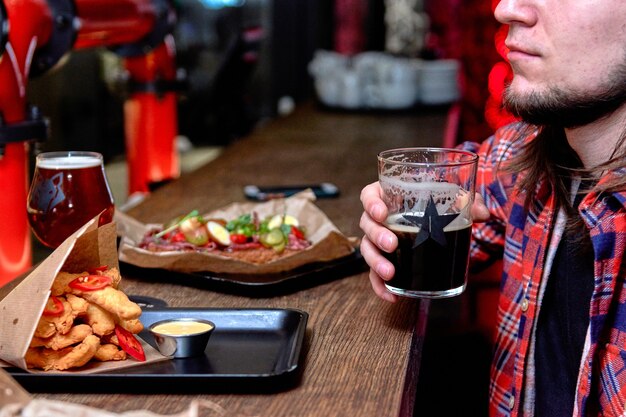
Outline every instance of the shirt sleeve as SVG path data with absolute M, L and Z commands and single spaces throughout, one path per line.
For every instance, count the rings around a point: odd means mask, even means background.
M 510 196 L 514 187 L 515 179 L 517 175 L 504 169 L 504 162 L 509 161 L 516 155 L 519 147 L 515 139 L 520 137 L 520 128 L 514 125 L 500 129 L 483 143 L 468 142 L 462 143 L 459 148 L 479 154 L 476 185 L 476 192 L 481 194 L 491 215 L 490 219 L 483 223 L 474 223 L 472 231 L 472 243 L 470 255 L 470 268 L 474 273 L 483 269 L 503 257 L 506 226 L 508 217 Z

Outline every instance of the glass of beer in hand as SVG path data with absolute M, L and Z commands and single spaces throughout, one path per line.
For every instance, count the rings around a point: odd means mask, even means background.
M 472 223 L 471 208 L 474 199 L 475 183 L 478 156 L 470 152 L 453 149 L 429 148 L 404 148 L 384 151 L 378 155 L 378 172 L 384 200 L 389 212 L 385 225 L 398 236 L 398 247 L 393 253 L 384 254 L 395 266 L 395 276 L 385 284 L 390 292 L 402 296 L 422 298 L 444 298 L 461 294 L 466 287 Z
M 73 233 L 101 212 L 100 224 L 111 222 L 114 214 L 114 201 L 105 175 L 102 155 L 95 152 L 65 151 L 41 153 L 36 158 L 36 165 L 28 197 L 27 212 L 31 227 L 36 237 L 45 245 L 55 249 Z

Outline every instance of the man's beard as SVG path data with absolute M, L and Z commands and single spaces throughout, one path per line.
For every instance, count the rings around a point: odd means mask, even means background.
M 626 102 L 626 63 L 624 63 L 612 74 L 607 84 L 600 87 L 600 93 L 575 93 L 552 87 L 547 93 L 532 92 L 527 95 L 517 95 L 511 91 L 509 86 L 505 91 L 504 102 L 507 109 L 514 115 L 529 123 L 537 125 L 549 125 L 567 128 L 572 128 L 586 125 L 609 115 Z

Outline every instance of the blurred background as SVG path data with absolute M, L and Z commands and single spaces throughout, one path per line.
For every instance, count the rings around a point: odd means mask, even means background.
M 487 109 L 490 99 L 488 76 L 500 59 L 495 42 L 498 26 L 492 15 L 492 2 L 473 0 L 176 0 L 177 22 L 173 31 L 176 47 L 176 65 L 186 84 L 178 95 L 178 143 L 180 148 L 223 146 L 247 133 L 258 123 L 288 112 L 298 103 L 315 99 L 320 105 L 329 104 L 320 99 L 310 65 L 317 53 L 324 50 L 351 59 L 363 53 L 375 51 L 418 61 L 453 60 L 459 64 L 456 76 L 458 93 L 431 105 L 458 105 L 458 127 L 454 141 L 478 140 L 490 134 L 499 122 L 498 103 Z M 100 151 L 109 163 L 124 154 L 124 125 L 121 57 L 106 48 L 93 48 L 71 52 L 58 67 L 30 81 L 28 98 L 50 121 L 50 138 L 39 146 L 44 150 L 68 149 Z M 406 106 L 396 106 L 395 110 L 415 110 L 425 103 L 416 102 Z M 347 110 L 330 105 L 327 110 Z
M 26 107 L 36 106 L 39 115 L 48 121 L 46 139 L 36 142 L 30 155 L 31 173 L 36 152 L 62 150 L 89 150 L 103 153 L 107 175 L 117 205 L 123 209 L 134 193 L 139 194 L 215 158 L 225 146 L 242 137 L 266 120 L 287 115 L 302 103 L 314 103 L 320 111 L 343 112 L 410 113 L 435 108 L 448 115 L 443 146 L 453 146 L 465 140 L 482 141 L 511 117 L 501 109 L 501 93 L 510 71 L 501 54 L 505 31 L 492 16 L 498 0 L 127 0 L 127 4 L 150 4 L 173 11 L 174 18 L 165 31 L 172 40 L 175 81 L 160 87 L 159 73 L 144 84 L 132 77 L 145 76 L 152 61 L 163 57 L 144 47 L 141 67 L 118 46 L 105 42 L 89 44 L 98 34 L 96 23 L 103 26 L 109 21 L 114 36 L 116 25 L 125 21 L 106 2 L 71 0 L 47 0 L 53 10 L 66 3 L 80 7 L 99 5 L 102 9 L 85 18 L 85 9 L 77 11 L 88 28 L 79 28 L 77 43 L 69 44 L 56 65 L 42 71 L 36 61 L 26 89 Z M 154 110 L 168 93 L 173 99 L 174 112 L 166 103 Z M 13 99 L 3 104 L 0 96 L 0 112 L 11 109 Z M 0 9 L 0 22 L 11 16 Z M 153 167 L 161 165 L 161 174 L 153 174 Z M 144 106 L 142 111 L 133 113 L 132 106 Z M 9 189 L 16 186 L 14 180 L 6 179 Z M 29 4 L 29 0 L 21 0 L 15 4 Z M 156 44 L 164 40 L 161 32 Z M 57 21 L 56 32 L 63 30 Z
M 444 146 L 452 146 L 465 140 L 481 141 L 512 118 L 501 107 L 501 94 L 511 72 L 502 57 L 505 29 L 494 20 L 492 12 L 498 0 L 154 0 L 154 4 L 165 2 L 172 5 L 177 18 L 171 29 L 175 53 L 175 151 L 180 154 L 180 171 L 189 171 L 217 156 L 221 150 L 267 120 L 287 115 L 301 104 L 314 105 L 320 111 L 337 112 L 414 113 L 433 108 L 446 115 Z M 36 143 L 29 155 L 0 154 L 0 212 L 12 214 L 23 207 L 20 194 L 14 203 L 2 205 L 12 191 L 24 193 L 23 173 L 7 162 L 30 158 L 31 168 L 34 152 L 61 150 L 89 150 L 103 153 L 107 175 L 118 208 L 124 205 L 129 194 L 126 137 L 128 120 L 129 78 L 124 59 L 115 49 L 103 46 L 71 50 L 52 68 L 28 79 L 26 107 L 2 95 L 10 88 L 0 84 L 0 117 L 4 110 L 35 106 L 48 121 L 47 139 Z M 422 372 L 429 383 L 418 388 L 418 400 L 437 404 L 450 403 L 446 393 L 453 386 L 461 387 L 449 415 L 485 415 L 489 344 L 483 334 L 454 328 L 449 319 L 450 306 L 440 303 L 441 310 L 432 312 L 432 335 L 425 349 Z M 0 231 L 9 238 L 17 233 L 6 232 L 18 222 L 0 218 Z M 17 250 L 16 257 L 20 259 L 24 240 L 18 235 L 15 244 L 9 240 L 6 247 Z M 36 261 L 50 253 L 33 239 Z M 4 45 L 9 29 L 0 25 L 0 52 Z M 32 131 L 17 125 L 22 140 L 30 140 Z M 10 16 L 3 8 L 7 0 L 0 0 L 0 24 Z M 495 306 L 493 298 L 476 304 Z M 62 4 L 65 0 L 48 0 L 50 5 Z M 466 410 L 481 410 L 481 414 L 465 414 Z M 477 366 L 459 373 L 460 366 Z M 42 127 L 39 119 L 34 117 L 35 127 Z M 157 100 L 164 93 L 156 89 Z M 444 415 L 436 408 L 432 415 Z M 0 145 L 3 122 L 0 118 Z M 153 155 L 143 157 L 153 163 Z M 94 0 L 90 4 L 108 5 Z M 133 120 L 140 126 L 142 117 Z M 141 137 L 141 131 L 130 136 Z M 155 180 L 168 179 L 167 174 Z
M 173 31 L 176 47 L 176 65 L 185 77 L 186 85 L 178 95 L 178 133 L 195 145 L 225 145 L 248 132 L 259 121 L 277 115 L 277 104 L 280 98 L 286 96 L 299 100 L 309 97 L 311 93 L 306 66 L 315 48 L 332 46 L 332 2 L 328 0 L 176 0 L 177 22 Z M 123 92 L 118 89 L 122 72 L 119 56 L 104 47 L 71 52 L 62 66 L 31 81 L 29 99 L 50 119 L 51 137 L 42 145 L 47 149 L 88 149 L 101 152 L 109 160 L 124 152 L 123 109 Z

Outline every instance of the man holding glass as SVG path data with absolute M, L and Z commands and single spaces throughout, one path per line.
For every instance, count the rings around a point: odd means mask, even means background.
M 490 414 L 496 416 L 618 416 L 626 413 L 626 153 L 626 3 L 622 0 L 501 0 L 495 11 L 495 17 L 509 28 L 506 44 L 514 76 L 506 91 L 505 106 L 523 121 L 505 127 L 481 144 L 463 144 L 464 148 L 480 154 L 474 207 L 471 258 L 474 269 L 495 259 L 504 259 L 490 387 Z M 360 223 L 365 234 L 360 251 L 369 265 L 371 286 L 381 298 L 394 302 L 398 296 L 387 291 L 384 283 L 394 277 L 394 266 L 383 256 L 397 247 L 397 237 L 383 225 L 388 214 L 378 182 L 363 188 L 361 199 L 365 210 Z

